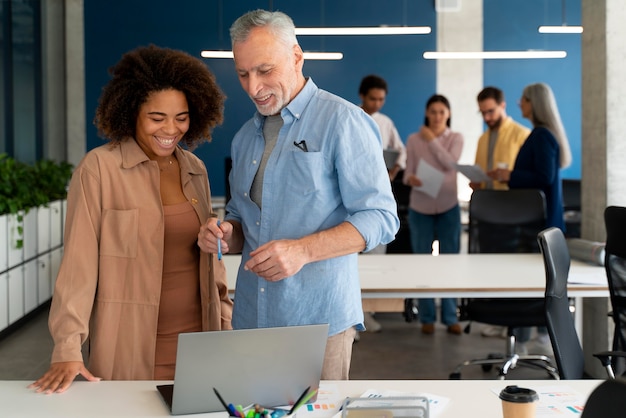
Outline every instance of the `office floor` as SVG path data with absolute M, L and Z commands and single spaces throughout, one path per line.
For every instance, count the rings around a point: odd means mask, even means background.
M 505 340 L 498 338 L 485 338 L 480 335 L 482 324 L 473 324 L 470 334 L 454 335 L 448 334 L 443 324 L 438 326 L 434 335 L 423 335 L 417 322 L 406 322 L 401 313 L 377 313 L 376 318 L 382 325 L 382 331 L 377 333 L 366 332 L 360 334 L 360 340 L 354 344 L 351 372 L 351 379 L 447 379 L 457 364 L 467 359 L 481 357 L 493 352 L 503 352 Z M 47 329 L 47 310 L 43 310 L 14 332 L 0 340 L 0 380 L 33 380 L 40 376 L 47 368 L 49 364 L 52 342 Z M 476 365 L 463 370 L 463 379 L 488 379 L 497 377 L 496 370 L 485 373 Z M 519 368 L 510 372 L 510 378 L 524 379 L 528 378 L 547 379 L 546 373 L 525 368 Z M 533 342 L 529 342 L 530 346 L 531 352 Z

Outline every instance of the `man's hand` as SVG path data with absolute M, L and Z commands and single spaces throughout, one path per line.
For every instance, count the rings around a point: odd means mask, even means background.
M 266 243 L 250 253 L 250 258 L 246 263 L 244 268 L 251 271 L 269 281 L 278 281 L 294 275 L 301 270 L 304 265 L 309 262 L 309 257 L 304 246 L 300 244 L 298 240 L 277 240 Z
M 82 361 L 74 361 L 70 362 L 64 362 L 52 363 L 48 371 L 43 376 L 33 383 L 28 386 L 28 388 L 35 388 L 37 393 L 44 393 L 48 394 L 55 393 L 61 393 L 67 390 L 78 375 L 82 375 L 87 381 L 100 381 L 101 378 L 93 376 L 90 371 L 86 369 Z
M 470 182 L 469 185 L 472 190 L 478 190 L 482 189 L 482 183 L 478 182 Z
M 502 168 L 497 168 L 497 169 L 487 172 L 487 175 L 494 180 L 496 180 L 502 182 L 507 182 L 510 180 L 511 170 L 506 169 Z

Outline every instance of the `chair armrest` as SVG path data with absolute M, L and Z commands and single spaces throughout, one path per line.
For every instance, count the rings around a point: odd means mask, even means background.
M 622 357 L 626 358 L 626 351 L 606 351 L 604 352 L 594 353 L 593 356 L 599 359 L 602 365 L 606 370 L 609 378 L 614 379 L 615 377 L 614 371 L 612 367 L 611 359 L 614 357 Z
M 622 357 L 626 358 L 626 351 L 604 351 L 606 352 L 602 352 L 594 353 L 593 356 L 597 358 L 601 361 L 602 365 L 606 367 L 606 366 L 610 365 L 610 359 L 613 357 Z

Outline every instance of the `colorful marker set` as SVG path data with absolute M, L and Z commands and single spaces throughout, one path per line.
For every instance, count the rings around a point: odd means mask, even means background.
M 284 416 L 290 416 L 301 406 L 305 404 L 317 393 L 317 390 L 310 391 L 310 387 L 307 387 L 294 404 L 290 410 L 265 408 L 257 404 L 245 409 L 240 405 L 234 405 L 230 403 L 226 403 L 217 390 L 218 389 L 213 388 L 216 395 L 224 407 L 231 417 L 242 418 L 280 418 Z

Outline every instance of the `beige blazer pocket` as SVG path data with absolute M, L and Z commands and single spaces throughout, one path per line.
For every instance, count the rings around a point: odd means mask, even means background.
M 100 255 L 105 256 L 134 258 L 137 256 L 138 238 L 138 209 L 122 210 L 118 210 L 106 209 L 103 213 L 102 225 L 100 243 Z

